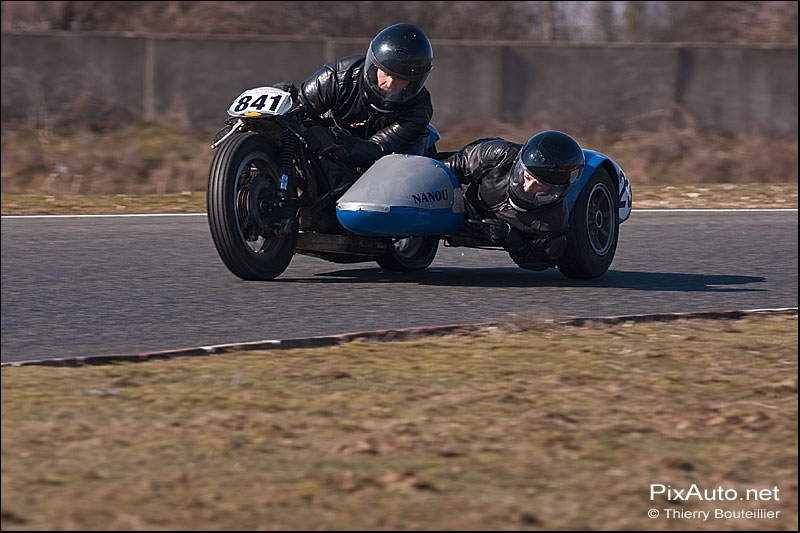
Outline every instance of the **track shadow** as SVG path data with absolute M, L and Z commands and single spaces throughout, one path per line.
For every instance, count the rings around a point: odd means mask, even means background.
M 754 287 L 732 287 L 766 282 L 766 278 L 757 276 L 691 274 L 660 272 L 617 271 L 611 269 L 598 279 L 585 281 L 568 279 L 556 270 L 534 272 L 512 267 L 482 268 L 457 268 L 439 267 L 419 272 L 399 273 L 388 272 L 378 268 L 351 269 L 331 271 L 317 274 L 312 278 L 279 278 L 276 282 L 297 283 L 347 283 L 409 283 L 422 285 L 483 288 L 496 287 L 579 287 L 624 289 L 645 291 L 704 292 L 765 292 L 766 289 Z

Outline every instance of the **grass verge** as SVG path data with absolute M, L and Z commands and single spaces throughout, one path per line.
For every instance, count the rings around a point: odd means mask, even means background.
M 702 320 L 549 328 L 534 324 L 524 331 L 499 331 L 481 336 L 449 337 L 379 344 L 357 342 L 324 348 L 283 350 L 88 367 L 10 367 L 2 369 L 2 529 L 218 530 L 287 529 L 399 530 L 602 529 L 661 530 L 797 530 L 797 313 L 749 315 L 735 320 Z M 668 501 L 663 494 L 650 501 L 651 483 L 686 489 L 694 482 L 701 490 L 734 489 L 743 497 L 749 489 L 777 489 L 778 501 Z M 776 518 L 714 518 L 713 510 L 766 509 L 777 513 Z M 667 510 L 712 511 L 709 520 L 665 518 Z M 647 517 L 649 508 L 661 511 L 658 520 Z
M 0 150 L 2 190 L 6 194 L 85 195 L 133 194 L 137 195 L 170 194 L 205 190 L 210 165 L 214 152 L 209 148 L 215 131 L 186 131 L 152 123 L 132 123 L 116 128 L 77 126 L 68 127 L 4 125 L 0 134 Z M 693 184 L 704 186 L 708 184 L 797 183 L 797 138 L 771 138 L 748 133 L 735 136 L 723 136 L 704 131 L 689 117 L 663 110 L 638 117 L 616 133 L 583 131 L 579 125 L 535 123 L 513 124 L 496 121 L 468 121 L 442 131 L 442 140 L 436 145 L 440 151 L 454 151 L 479 138 L 499 136 L 523 144 L 533 133 L 549 129 L 566 131 L 575 137 L 582 146 L 609 155 L 624 169 L 634 185 L 634 195 L 640 186 Z
M 65 195 L 53 196 L 2 194 L 2 215 L 83 214 L 171 213 L 206 212 L 206 195 L 204 191 L 197 192 L 187 191 L 182 193 L 158 195 L 103 195 L 99 196 Z M 633 204 L 635 209 L 666 208 L 798 208 L 798 183 L 767 184 L 754 184 L 665 185 L 653 186 L 633 186 L 634 199 Z

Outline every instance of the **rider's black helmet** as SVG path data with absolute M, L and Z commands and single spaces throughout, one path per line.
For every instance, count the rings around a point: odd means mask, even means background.
M 431 43 L 421 29 L 409 24 L 395 24 L 384 29 L 372 40 L 368 49 L 364 69 L 365 94 L 371 106 L 380 112 L 389 112 L 418 94 L 424 85 L 432 66 L 433 53 Z M 408 83 L 401 90 L 390 92 L 385 91 L 379 87 L 378 76 L 379 69 L 394 78 Z
M 530 138 L 521 149 L 512 167 L 509 183 L 509 198 L 513 207 L 523 211 L 553 203 L 564 197 L 570 189 L 579 179 L 585 165 L 585 158 L 582 148 L 571 136 L 558 131 L 544 131 Z

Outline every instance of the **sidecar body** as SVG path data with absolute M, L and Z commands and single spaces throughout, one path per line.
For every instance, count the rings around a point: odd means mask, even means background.
M 380 159 L 362 175 L 338 201 L 336 207 L 337 218 L 345 228 L 359 235 L 373 237 L 439 236 L 452 234 L 458 231 L 465 218 L 464 201 L 461 188 L 456 178 L 448 168 L 437 160 L 421 156 L 392 154 Z
M 464 200 L 461 187 L 452 172 L 439 161 L 422 156 L 391 154 L 379 159 L 337 202 L 336 213 L 340 223 L 347 229 L 358 235 L 376 237 L 445 236 L 457 233 L 465 219 Z M 571 212 L 586 185 L 592 181 L 599 167 L 604 169 L 615 186 L 607 190 L 606 202 L 610 208 L 614 204 L 618 211 L 615 223 L 621 223 L 629 218 L 631 210 L 631 186 L 623 170 L 609 157 L 591 150 L 584 150 L 586 165 L 579 181 L 566 197 L 567 208 Z M 618 196 L 612 204 L 611 197 Z

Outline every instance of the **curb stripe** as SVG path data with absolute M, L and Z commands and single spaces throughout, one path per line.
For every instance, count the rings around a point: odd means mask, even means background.
M 377 342 L 399 341 L 441 336 L 449 334 L 464 335 L 495 330 L 512 329 L 508 322 L 493 322 L 473 324 L 459 324 L 357 332 L 302 338 L 279 340 L 268 340 L 240 343 L 195 347 L 144 353 L 103 355 L 8 362 L 2 363 L 0 367 L 37 365 L 42 366 L 76 366 L 106 364 L 118 362 L 141 362 L 191 356 L 203 356 L 253 350 L 308 348 L 331 346 L 359 340 L 367 340 Z M 614 324 L 628 322 L 636 323 L 685 319 L 736 319 L 753 314 L 788 315 L 797 314 L 798 307 L 782 308 L 650 314 L 568 318 L 560 320 L 552 319 L 544 322 L 567 326 L 589 326 L 599 324 Z M 516 332 L 536 328 L 539 324 L 534 324 L 529 327 L 515 326 Z

